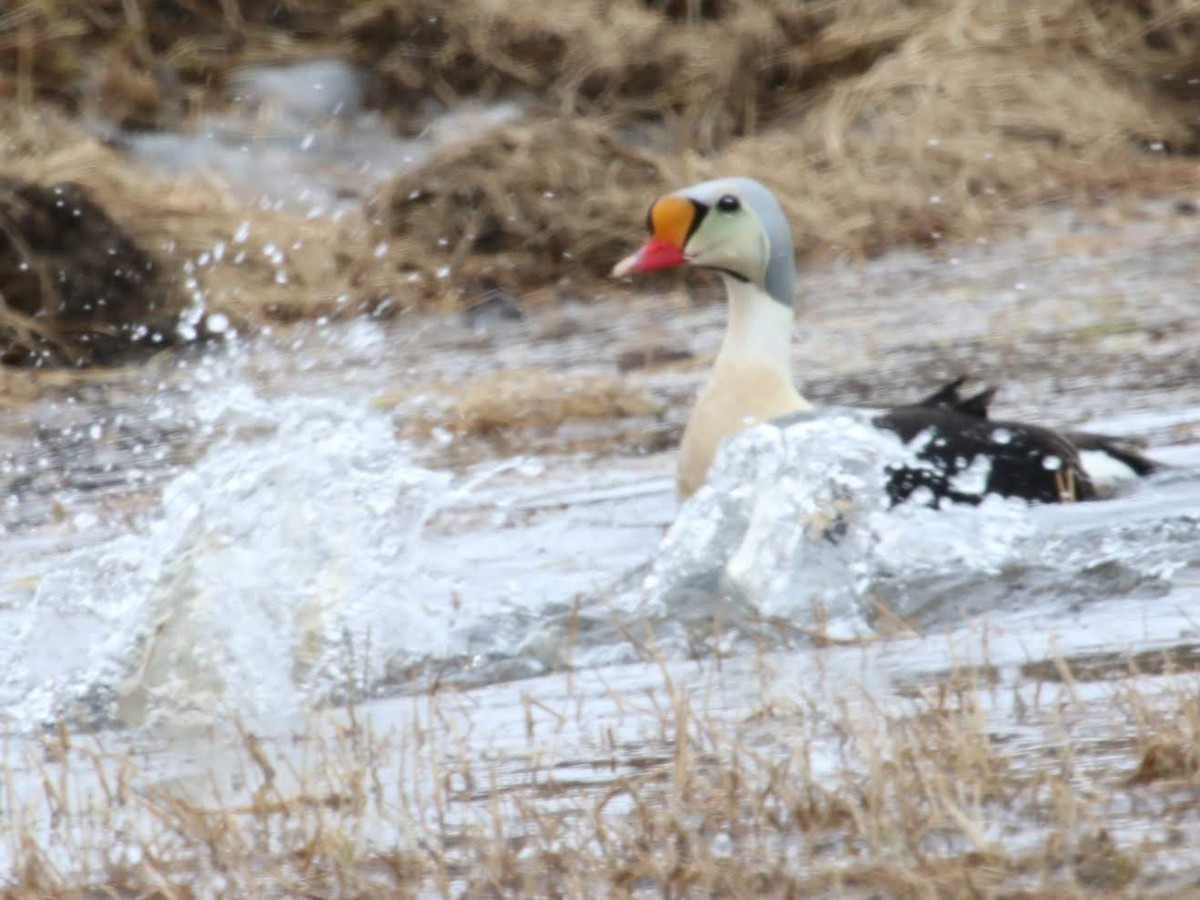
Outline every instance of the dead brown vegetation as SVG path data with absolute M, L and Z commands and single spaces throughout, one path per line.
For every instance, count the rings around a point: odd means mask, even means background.
M 568 378 L 560 374 L 534 370 L 487 375 L 462 383 L 456 388 L 454 399 L 442 422 L 451 431 L 460 435 L 489 435 L 501 430 L 513 428 L 547 429 L 556 427 L 570 420 L 608 419 L 653 414 L 660 407 L 644 390 L 633 387 L 617 377 L 603 376 Z
M 1200 774 L 1200 696 L 1189 692 L 1176 697 L 1176 701 L 1166 710 L 1155 709 L 1139 702 L 1136 693 L 1127 698 L 1126 705 L 1131 718 L 1137 723 L 1139 736 L 1137 749 L 1140 755 L 1139 765 L 1130 782 L 1136 784 L 1150 784 L 1158 782 L 1181 782 L 1193 785 Z
M 40 351 L 44 359 L 73 363 L 121 354 L 134 344 L 153 349 L 172 338 L 179 307 L 154 258 L 122 231 L 83 189 L 71 182 L 43 185 L 0 177 L 0 285 L 0 351 L 7 362 L 20 361 Z
M 427 121 L 429 101 L 521 99 L 527 119 L 444 153 L 419 171 L 401 176 L 376 203 L 377 228 L 244 209 L 213 184 L 155 179 L 128 170 L 120 155 L 77 140 L 41 156 L 19 137 L 0 156 L 0 174 L 50 184 L 77 180 L 134 239 L 173 244 L 176 269 L 228 238 L 248 219 L 253 237 L 242 264 L 189 272 L 208 307 L 241 322 L 468 301 L 497 284 L 521 291 L 598 277 L 640 237 L 642 214 L 654 195 L 704 177 L 735 173 L 759 177 L 777 191 L 794 222 L 799 253 L 867 255 L 892 245 L 977 237 L 1013 224 L 1015 211 L 1043 202 L 1089 202 L 1195 188 L 1200 174 L 1193 160 L 1200 100 L 1200 8 L 1183 0 L 1092 2 L 1085 0 L 975 0 L 812 2 L 729 0 L 572 0 L 548 9 L 529 0 L 290 0 L 269 4 L 230 2 L 28 0 L 0 15 L 0 92 L 28 111 L 47 99 L 136 128 L 178 127 L 190 114 L 227 101 L 221 89 L 245 64 L 337 54 L 376 76 L 371 100 L 411 130 Z M 283 262 L 262 257 L 268 244 L 284 252 Z
M 266 321 L 354 314 L 379 308 L 393 287 L 386 272 L 374 266 L 368 231 L 360 218 L 314 220 L 241 202 L 224 183 L 208 176 L 170 177 L 131 162 L 56 116 L 34 117 L 11 108 L 0 112 L 0 126 L 10 141 L 0 152 L 0 295 L 6 305 L 2 322 L 7 352 L 14 356 L 78 364 L 125 356 L 135 346 L 161 346 L 160 341 L 126 341 L 127 334 L 147 332 L 174 339 L 179 312 L 187 307 L 225 315 L 236 328 L 256 327 Z M 138 289 L 111 306 L 111 318 L 97 320 L 94 307 L 85 323 L 61 304 L 60 289 L 45 277 L 32 282 L 27 272 L 66 271 L 81 304 L 106 297 L 105 286 L 114 282 L 128 286 L 129 279 L 122 275 L 133 263 L 154 275 L 141 278 Z M 22 216 L 21 192 L 54 198 L 46 210 L 55 210 L 64 190 L 74 202 L 62 205 L 63 222 Z M 205 334 L 205 318 L 192 323 L 195 334 Z M 124 249 L 115 257 L 110 254 L 115 242 Z
M 518 742 L 511 760 L 473 745 L 472 698 L 448 693 L 416 703 L 393 734 L 379 735 L 356 709 L 306 733 L 267 739 L 240 725 L 235 795 L 155 785 L 130 759 L 112 761 L 91 741 L 61 732 L 45 737 L 31 766 L 45 797 L 27 797 L 17 816 L 7 896 L 74 897 L 94 889 L 108 896 L 189 897 L 197 886 L 218 883 L 233 894 L 509 896 L 714 896 L 1067 898 L 1176 895 L 1194 876 L 1194 860 L 1176 869 L 1187 845 L 1154 839 L 1155 827 L 1119 829 L 1126 816 L 1140 815 L 1150 824 L 1171 795 L 1123 777 L 1136 762 L 1130 723 L 1113 721 L 1115 745 L 1094 746 L 1097 708 L 1063 689 L 1019 709 L 1022 735 L 1033 726 L 1046 742 L 1038 748 L 997 735 L 1013 725 L 997 720 L 993 686 L 978 684 L 973 667 L 955 671 L 905 700 L 832 701 L 812 685 L 790 685 L 763 669 L 763 703 L 740 716 L 708 710 L 703 693 L 676 685 L 665 666 L 661 685 L 616 702 L 621 718 L 647 719 L 651 736 L 633 743 L 604 741 L 583 697 L 569 691 L 551 706 L 525 696 L 526 749 Z M 563 770 L 537 739 L 570 721 L 600 742 Z M 1195 706 L 1177 710 L 1146 684 L 1123 687 L 1121 707 L 1138 720 L 1181 715 L 1195 723 Z M 38 842 L 39 821 L 51 811 L 54 823 Z M 1184 817 L 1195 801 L 1185 797 L 1172 814 Z M 306 763 L 295 767 L 297 742 Z
M 478 285 L 496 282 L 519 286 L 547 284 L 561 277 L 603 279 L 635 238 L 638 211 L 670 181 L 670 170 L 653 154 L 630 147 L 614 136 L 610 127 L 600 121 L 556 119 L 527 126 L 505 127 L 463 147 L 450 150 L 426 167 L 397 179 L 388 190 L 389 230 L 404 241 L 394 254 L 401 272 L 419 272 L 425 284 L 437 285 L 439 271 L 455 276 L 452 282 L 475 294 L 483 292 Z
M 1035 84 L 1047 54 L 1070 67 L 1074 60 L 1093 60 L 1117 78 L 1143 81 L 1168 76 L 1180 87 L 1196 70 L 1197 10 L 1187 1 L 1090 3 L 1085 0 L 1042 0 L 1038 3 L 942 0 L 916 5 L 899 0 L 855 0 L 835 3 L 738 0 L 572 0 L 549 11 L 531 0 L 455 0 L 290 0 L 269 4 L 207 0 L 80 3 L 76 0 L 26 0 L 3 19 L 0 65 L 25 96 L 50 95 L 83 105 L 98 76 L 115 63 L 141 74 L 142 88 L 118 90 L 147 97 L 144 79 L 179 83 L 194 94 L 220 84 L 238 64 L 303 58 L 321 53 L 342 55 L 377 72 L 387 105 L 411 110 L 431 95 L 449 103 L 465 95 L 487 99 L 520 90 L 538 94 L 561 112 L 672 119 L 684 125 L 689 144 L 706 152 L 811 105 L 827 88 L 864 76 L 893 56 L 925 55 L 936 74 L 939 56 L 1001 54 L 1024 59 Z
M 427 440 L 432 436 L 453 436 L 460 440 L 440 442 L 438 456 L 441 465 L 474 459 L 480 449 L 512 453 L 564 453 L 619 449 L 629 451 L 654 449 L 668 428 L 658 421 L 663 405 L 641 386 L 618 376 L 599 374 L 570 377 L 538 369 L 522 369 L 477 376 L 432 392 L 431 399 L 419 416 L 399 422 L 400 434 Z M 393 407 L 399 398 L 386 395 L 375 398 L 376 406 Z
M 655 127 L 647 128 L 637 101 L 616 95 L 582 108 L 602 108 L 609 119 L 550 118 L 492 133 L 396 183 L 391 192 L 392 232 L 415 237 L 426 268 L 457 267 L 472 250 L 479 268 L 519 286 L 586 271 L 598 273 L 639 237 L 642 212 L 655 195 L 702 178 L 734 173 L 758 177 L 777 191 L 795 225 L 797 252 L 872 254 L 898 242 L 928 243 L 975 237 L 1013 223 L 1012 211 L 1048 201 L 1079 203 L 1193 188 L 1200 180 L 1189 155 L 1195 146 L 1192 117 L 1200 108 L 1200 89 L 1163 91 L 1191 72 L 1195 13 L 1173 4 L 1150 23 L 1131 8 L 1073 3 L 1045 4 L 943 2 L 919 7 L 877 0 L 855 3 L 714 6 L 714 21 L 663 25 L 655 54 L 629 53 L 629 61 L 648 58 L 662 63 Z M 613 132 L 614 118 L 642 136 L 643 150 L 594 137 Z

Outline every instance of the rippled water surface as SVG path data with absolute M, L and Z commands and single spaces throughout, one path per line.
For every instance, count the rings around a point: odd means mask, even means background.
M 832 266 L 810 272 L 794 350 L 798 376 L 810 398 L 829 405 L 910 400 L 963 370 L 1003 382 L 999 413 L 1144 437 L 1170 469 L 1111 502 L 1049 509 L 1001 503 L 943 513 L 872 505 L 871 440 L 836 420 L 797 438 L 807 454 L 802 472 L 761 468 L 779 431 L 763 427 L 732 447 L 710 490 L 677 510 L 671 448 L 722 329 L 722 306 L 664 295 L 577 302 L 510 321 L 417 316 L 279 328 L 272 334 L 160 357 L 137 369 L 85 374 L 9 373 L 11 406 L 0 436 L 6 493 L 0 598 L 0 709 L 17 740 L 9 750 L 17 797 L 37 780 L 22 760 L 23 737 L 63 723 L 97 731 L 115 752 L 141 753 L 147 779 L 192 791 L 221 759 L 204 730 L 239 716 L 280 739 L 308 715 L 352 701 L 379 729 L 401 728 L 429 690 L 457 689 L 475 724 L 465 752 L 484 754 L 519 781 L 532 699 L 547 709 L 571 699 L 590 724 L 615 728 L 621 748 L 603 770 L 590 725 L 559 730 L 551 751 L 564 773 L 605 783 L 631 767 L 665 765 L 669 754 L 651 718 L 621 704 L 663 690 L 663 671 L 705 693 L 714 714 L 732 717 L 761 696 L 764 659 L 785 683 L 823 684 L 830 700 L 869 688 L 877 698 L 899 696 L 963 662 L 987 662 L 1012 695 L 988 711 L 995 730 L 1037 748 L 1051 733 L 1012 714 L 1024 691 L 1038 691 L 1058 658 L 1092 669 L 1097 684 L 1129 674 L 1128 662 L 1169 650 L 1185 669 L 1195 657 L 1200 589 L 1200 371 L 1195 224 L 1162 208 L 1114 230 L 1049 217 L 1026 237 L 937 258 L 901 253 L 859 268 Z M 659 348 L 688 350 L 691 359 L 629 371 L 623 378 L 655 399 L 660 412 L 478 438 L 436 425 L 461 386 L 503 371 L 547 370 L 580 380 L 614 374 L 621 353 Z M 831 483 L 858 503 L 850 532 L 833 541 L 819 527 Z

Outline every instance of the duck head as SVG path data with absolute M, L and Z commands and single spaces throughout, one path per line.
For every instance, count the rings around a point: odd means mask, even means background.
M 654 200 L 646 217 L 650 237 L 640 250 L 616 264 L 612 274 L 618 276 L 686 265 L 719 271 L 739 282 L 751 283 L 783 306 L 792 307 L 795 275 L 791 230 L 775 196 L 762 184 L 749 178 L 726 178 L 700 183 Z

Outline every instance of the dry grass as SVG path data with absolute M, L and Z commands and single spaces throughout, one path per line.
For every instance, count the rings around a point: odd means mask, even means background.
M 85 105 L 93 67 L 105 71 L 116 62 L 161 82 L 180 81 L 182 91 L 219 86 L 237 65 L 333 53 L 363 64 L 378 74 L 388 106 L 409 111 L 431 96 L 450 102 L 467 95 L 486 99 L 523 90 L 545 98 L 548 107 L 570 114 L 601 114 L 678 122 L 689 145 L 707 152 L 803 109 L 830 87 L 870 74 L 876 64 L 917 52 L 936 68 L 941 57 L 991 51 L 1022 59 L 1035 86 L 1050 52 L 1070 70 L 1075 59 L 1095 61 L 1119 79 L 1139 81 L 1168 74 L 1184 81 L 1194 66 L 1196 8 L 1185 0 L 1096 4 L 1080 0 L 1042 0 L 1038 3 L 939 0 L 915 6 L 902 0 L 797 3 L 742 0 L 573 0 L 556 6 L 552 15 L 532 0 L 456 0 L 291 0 L 269 5 L 232 2 L 182 3 L 172 0 L 88 4 L 72 0 L 27 0 L 5 18 L 0 65 L 16 83 L 14 91 L 28 96 L 49 95 Z M 142 96 L 152 92 L 143 84 L 121 92 Z M 1070 97 L 1071 108 L 1085 104 L 1084 96 Z
M 837 702 L 764 670 L 762 705 L 736 717 L 708 709 L 705 692 L 677 684 L 664 666 L 661 682 L 646 695 L 607 697 L 617 707 L 599 720 L 574 693 L 552 707 L 524 695 L 526 747 L 518 742 L 498 758 L 474 742 L 472 698 L 449 693 L 416 701 L 394 735 L 382 737 L 354 710 L 302 736 L 268 740 L 239 725 L 237 761 L 205 789 L 156 786 L 131 761 L 107 757 L 94 742 L 60 733 L 45 738 L 33 766 L 42 792 L 9 813 L 12 870 L 6 895 L 191 897 L 215 886 L 232 895 L 565 896 L 1023 897 L 1028 898 L 1171 895 L 1196 874 L 1161 866 L 1157 854 L 1181 852 L 1135 823 L 1169 821 L 1185 829 L 1195 799 L 1129 780 L 1150 717 L 1182 719 L 1197 734 L 1197 706 L 1131 683 L 1119 688 L 1122 719 L 1110 719 L 1113 739 L 1098 749 L 1087 725 L 1106 715 L 1068 689 L 1011 713 L 1040 730 L 1040 747 L 1004 736 L 1016 723 L 997 718 L 994 687 L 976 682 L 977 669 L 954 670 L 904 700 Z M 550 747 L 577 728 L 586 747 L 559 761 Z M 648 725 L 637 740 L 613 736 L 625 717 Z M 1195 770 L 1180 777 L 1194 789 Z
M 1124 705 L 1130 718 L 1137 723 L 1139 764 L 1131 779 L 1133 784 L 1149 784 L 1163 782 L 1194 784 L 1200 774 L 1200 696 L 1193 691 L 1181 691 L 1166 711 L 1139 702 L 1136 693 L 1124 698 Z
M 171 178 L 130 162 L 56 116 L 34 117 L 12 108 L 0 112 L 0 126 L 11 140 L 0 151 L 0 177 L 37 186 L 78 185 L 117 225 L 122 232 L 155 260 L 162 277 L 154 287 L 155 298 L 174 314 L 168 330 L 174 335 L 174 316 L 184 307 L 225 314 L 237 328 L 256 327 L 266 321 L 350 315 L 373 310 L 390 301 L 393 285 L 376 266 L 367 228 L 359 216 L 313 219 L 243 203 L 224 184 L 210 177 Z M 127 310 L 130 321 L 141 322 L 140 309 Z M 33 323 L 36 328 L 53 330 L 54 321 Z M 12 248 L 0 235 L 0 252 Z M 194 323 L 199 334 L 205 333 L 203 320 Z
M 490 435 L 505 429 L 553 429 L 569 421 L 598 419 L 603 420 L 650 415 L 659 411 L 660 405 L 643 390 L 613 376 L 569 377 L 540 370 L 532 370 L 487 375 L 456 385 L 452 402 L 443 415 L 427 422 L 428 427 L 444 427 L 456 435 Z
M 10 145 L 0 149 L 0 175 L 48 184 L 77 180 L 194 295 L 239 323 L 466 302 L 499 285 L 552 298 L 599 276 L 640 237 L 643 212 L 652 196 L 703 177 L 734 173 L 760 177 L 779 192 L 794 223 L 800 253 L 868 255 L 897 244 L 970 238 L 1013 225 L 1016 211 L 1044 202 L 1086 203 L 1196 188 L 1195 123 L 1200 113 L 1200 8 L 1184 0 L 991 2 L 986 0 L 808 2 L 729 0 L 570 0 L 550 12 L 532 1 L 287 0 L 270 4 L 230 2 L 27 0 L 0 16 L 0 95 L 17 100 L 4 115 Z M 173 127 L 224 101 L 223 88 L 241 65 L 335 54 L 362 65 L 377 78 L 370 99 L 410 130 L 428 122 L 428 103 L 522 97 L 528 119 L 453 150 L 392 184 L 364 215 L 334 222 L 246 208 L 218 183 L 154 177 L 60 124 L 11 112 L 43 110 L 47 100 L 135 127 Z M 252 228 L 242 264 L 194 265 L 204 254 L 229 243 L 245 220 Z
M 572 66 L 572 71 L 605 72 L 614 95 L 584 103 L 563 101 L 566 110 L 603 110 L 605 119 L 549 118 L 486 136 L 395 184 L 391 193 L 393 235 L 416 240 L 409 256 L 430 272 L 441 266 L 464 272 L 466 283 L 483 275 L 520 287 L 588 273 L 598 275 L 640 236 L 642 211 L 655 195 L 699 179 L 733 173 L 759 177 L 779 193 L 796 227 L 796 250 L 803 254 L 874 254 L 891 245 L 977 237 L 1016 222 L 1012 211 L 1045 202 L 1088 202 L 1195 188 L 1200 182 L 1191 154 L 1200 86 L 1167 94 L 1154 81 L 1166 74 L 1174 86 L 1190 64 L 1196 10 L 1168 4 L 1151 24 L 1121 5 L 941 2 L 921 6 L 870 0 L 836 4 L 715 4 L 732 10 L 717 23 L 659 24 L 655 53 L 638 54 L 639 41 L 628 34 L 629 61 L 653 59 L 661 86 L 646 109 L 623 95 L 603 53 L 563 40 L 582 54 L 594 51 L 600 61 Z M 623 125 L 650 142 L 646 149 L 633 149 L 608 137 Z
M 438 291 L 438 270 L 447 271 L 469 296 L 480 294 L 496 282 L 513 286 L 545 285 L 560 278 L 597 279 L 605 277 L 640 232 L 633 226 L 649 201 L 671 179 L 668 167 L 651 153 L 629 147 L 615 137 L 610 126 L 600 121 L 556 119 L 527 126 L 509 126 L 447 153 L 416 172 L 400 177 L 387 189 L 387 232 L 402 239 L 393 254 L 401 274 L 420 273 L 423 283 Z
M 343 304 L 356 311 L 356 303 L 337 304 L 337 296 L 344 291 L 354 300 L 363 297 L 357 288 L 371 279 L 356 279 L 354 251 L 370 257 L 361 235 L 346 236 L 330 219 L 314 220 L 240 203 L 221 182 L 205 178 L 173 179 L 124 161 L 118 154 L 62 124 L 53 127 L 59 137 L 53 149 L 15 159 L 0 159 L 5 173 L 37 183 L 74 182 L 84 186 L 131 235 L 172 268 L 191 300 L 198 290 L 209 308 L 246 322 L 265 317 L 293 318 L 329 314 Z M 25 120 L 25 128 L 37 129 L 41 124 Z M 239 242 L 238 237 L 244 226 L 246 238 Z
M 156 262 L 121 230 L 84 190 L 68 182 L 50 186 L 0 177 L 0 347 L 6 362 L 23 361 L 29 357 L 74 363 L 121 354 L 137 343 L 151 353 L 173 335 L 179 304 Z
M 435 443 L 441 464 L 473 460 L 481 449 L 504 453 L 565 453 L 620 449 L 645 451 L 663 430 L 658 421 L 663 405 L 641 386 L 621 377 L 601 374 L 569 376 L 540 369 L 523 369 L 480 375 L 454 384 L 422 386 L 426 399 L 415 416 L 408 412 L 399 420 L 398 431 L 403 438 L 442 438 Z M 374 402 L 381 408 L 393 408 L 406 398 L 405 394 L 380 395 Z

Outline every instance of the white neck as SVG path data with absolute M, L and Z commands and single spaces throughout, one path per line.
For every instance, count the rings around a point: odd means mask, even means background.
M 774 300 L 759 287 L 722 273 L 727 292 L 729 308 L 727 330 L 714 366 L 751 362 L 774 369 L 791 383 L 791 364 L 790 341 L 794 317 L 793 310 Z
M 690 416 L 681 441 L 678 475 L 678 484 L 681 497 L 688 497 L 702 485 L 719 447 L 724 440 L 752 425 L 808 408 L 808 403 L 797 391 L 791 379 L 790 338 L 793 322 L 792 310 L 774 300 L 761 289 L 725 276 L 729 304 L 728 323 L 723 342 L 709 377 Z

